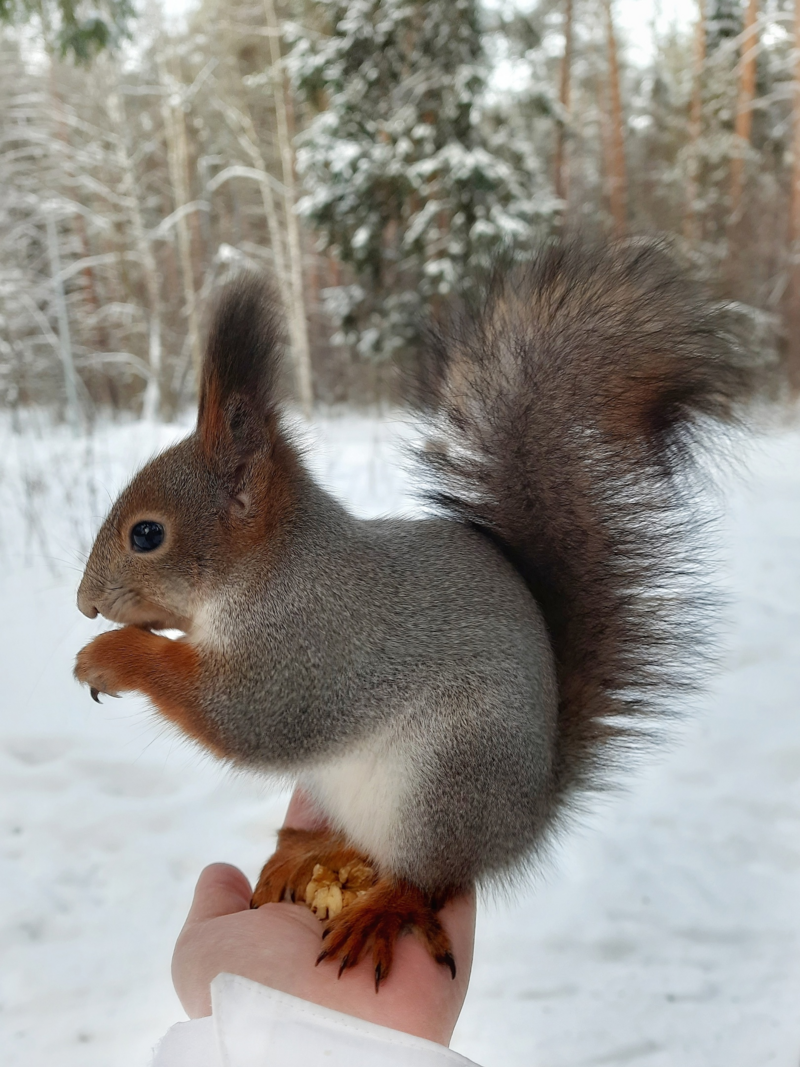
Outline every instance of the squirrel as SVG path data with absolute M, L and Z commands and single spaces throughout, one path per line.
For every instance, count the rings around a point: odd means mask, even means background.
M 167 720 L 216 755 L 245 768 L 291 776 L 308 792 L 326 822 L 316 830 L 283 830 L 254 892 L 253 905 L 306 897 L 324 872 L 360 870 L 361 885 L 338 914 L 329 913 L 321 959 L 339 960 L 340 972 L 371 954 L 377 989 L 390 970 L 396 936 L 413 927 L 435 959 L 455 973 L 456 962 L 436 913 L 455 893 L 513 875 L 532 863 L 582 791 L 600 786 L 651 720 L 693 679 L 704 626 L 691 622 L 704 586 L 686 546 L 688 474 L 710 427 L 736 423 L 753 389 L 753 374 L 721 307 L 705 297 L 659 241 L 617 241 L 601 247 L 565 238 L 543 247 L 530 262 L 495 269 L 483 293 L 426 336 L 419 390 L 429 433 L 418 454 L 432 516 L 357 520 L 310 476 L 283 420 L 278 391 L 282 344 L 281 320 L 264 279 L 248 275 L 225 288 L 213 315 L 202 372 L 197 427 L 190 435 L 149 462 L 122 492 L 96 538 L 78 593 L 79 610 L 123 625 L 96 637 L 78 655 L 74 676 L 97 694 L 141 691 Z M 182 630 L 179 640 L 155 631 Z

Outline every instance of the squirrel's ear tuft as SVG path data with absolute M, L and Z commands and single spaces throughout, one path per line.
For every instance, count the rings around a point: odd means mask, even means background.
M 206 454 L 214 455 L 221 449 L 232 446 L 241 453 L 251 453 L 263 446 L 277 401 L 276 391 L 280 368 L 283 330 L 277 301 L 269 284 L 263 276 L 248 273 L 227 286 L 220 295 L 211 322 L 202 374 L 198 416 L 198 431 Z

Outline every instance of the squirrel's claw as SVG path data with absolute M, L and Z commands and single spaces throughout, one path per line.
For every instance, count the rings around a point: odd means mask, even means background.
M 99 704 L 102 703 L 99 698 L 100 690 L 92 686 L 90 689 L 90 693 L 93 700 Z M 116 699 L 120 698 L 120 693 L 107 692 L 103 695 Z
M 100 634 L 78 652 L 76 659 L 73 675 L 77 682 L 88 687 L 92 699 L 97 703 L 101 703 L 100 696 L 120 697 L 120 692 L 136 686 L 126 684 L 125 670 L 120 670 L 120 665 L 131 667 L 131 645 L 133 627 L 126 627 Z

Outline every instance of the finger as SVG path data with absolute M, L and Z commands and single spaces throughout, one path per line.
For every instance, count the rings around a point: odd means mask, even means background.
M 228 864 L 216 863 L 206 867 L 202 872 L 198 880 L 192 904 L 187 917 L 186 925 L 200 922 L 249 909 L 252 892 L 251 886 L 244 874 L 237 868 Z
M 295 829 L 319 829 L 326 826 L 325 817 L 315 805 L 308 793 L 298 787 L 294 791 L 285 815 L 283 826 Z
M 459 986 L 467 987 L 471 970 L 474 942 L 476 918 L 476 895 L 474 891 L 457 896 L 448 902 L 438 916 L 450 939 L 457 968 L 456 976 Z

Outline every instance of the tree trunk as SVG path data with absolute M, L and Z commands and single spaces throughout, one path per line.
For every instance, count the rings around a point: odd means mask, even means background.
M 300 405 L 305 417 L 310 418 L 313 405 L 313 389 L 307 315 L 303 279 L 302 248 L 299 223 L 295 208 L 296 202 L 296 185 L 294 173 L 294 160 L 286 97 L 287 89 L 280 47 L 280 29 L 273 0 L 263 0 L 268 28 L 273 79 L 277 138 L 281 157 L 288 252 L 292 301 L 288 309 L 291 346 Z
M 616 40 L 613 23 L 611 0 L 605 0 L 604 5 L 607 36 L 608 68 L 608 92 L 610 116 L 610 128 L 608 142 L 606 167 L 610 209 L 613 221 L 615 236 L 621 236 L 625 232 L 627 225 L 627 182 L 625 156 L 624 127 Z
M 794 93 L 793 108 L 793 138 L 790 221 L 790 238 L 793 243 L 800 242 L 800 0 L 795 0 L 794 27 L 794 52 L 793 89 Z
M 168 165 L 175 209 L 178 213 L 176 220 L 176 226 L 183 284 L 185 310 L 189 333 L 191 360 L 196 382 L 200 383 L 203 355 L 200 334 L 192 261 L 191 240 L 186 213 L 181 211 L 190 202 L 188 166 L 188 153 L 183 106 L 174 106 L 167 70 L 162 53 L 157 47 L 156 59 L 159 81 L 162 90 L 161 99 L 162 120 L 164 124 Z
M 161 380 L 162 360 L 161 326 L 162 320 L 162 303 L 160 295 L 160 281 L 153 249 L 144 224 L 138 186 L 132 161 L 124 139 L 127 127 L 120 93 L 115 87 L 108 95 L 107 106 L 112 125 L 116 158 L 122 175 L 126 206 L 131 227 L 134 246 L 141 266 L 148 306 L 148 358 L 149 374 L 143 398 L 142 416 L 153 420 L 162 414 Z
M 58 325 L 59 351 L 64 375 L 68 420 L 74 433 L 78 436 L 81 426 L 80 407 L 77 392 L 77 378 L 73 359 L 70 329 L 62 276 L 58 236 L 54 218 L 55 206 L 51 204 L 46 209 L 46 223 L 49 255 Z
M 800 391 L 800 0 L 795 0 L 794 25 L 793 122 L 791 191 L 789 229 L 789 276 L 787 290 L 786 313 L 784 326 L 788 337 L 787 358 L 790 385 L 795 392 Z
M 259 139 L 246 100 L 240 98 L 239 107 L 233 107 L 217 95 L 215 102 L 252 165 L 252 169 L 256 174 L 261 195 L 274 270 L 283 306 L 288 316 L 292 301 L 292 293 L 284 246 L 284 236 L 280 223 L 272 185 L 280 185 L 271 175 L 259 146 Z M 208 190 L 215 191 L 228 177 L 228 172 L 237 168 L 226 168 L 208 182 Z M 235 224 L 234 242 L 240 238 L 239 225 Z M 235 172 L 230 177 L 239 177 Z
M 698 0 L 698 20 L 696 28 L 692 99 L 690 108 L 688 138 L 688 154 L 686 203 L 683 229 L 685 238 L 692 244 L 696 244 L 700 236 L 700 222 L 697 217 L 696 202 L 699 190 L 700 161 L 699 156 L 699 147 L 702 128 L 702 103 L 703 74 L 707 50 L 707 36 L 705 0 Z
M 560 89 L 559 98 L 561 106 L 561 115 L 557 126 L 555 158 L 555 189 L 557 197 L 565 202 L 565 214 L 569 191 L 569 176 L 566 146 L 566 137 L 570 111 L 571 64 L 572 56 L 573 0 L 565 0 L 564 21 L 564 53 L 562 59 L 560 73 Z
M 755 93 L 757 48 L 758 44 L 757 30 L 758 0 L 748 0 L 744 31 L 742 35 L 739 86 L 735 124 L 735 139 L 734 150 L 731 162 L 731 196 L 730 223 L 735 226 L 739 220 L 744 182 L 744 163 L 750 141 L 752 122 L 752 110 Z
M 54 55 L 50 54 L 49 86 L 53 115 L 55 122 L 55 136 L 66 146 L 71 145 L 64 113 L 64 106 L 57 86 L 55 74 L 56 62 Z M 82 272 L 84 280 L 84 296 L 88 314 L 94 318 L 96 323 L 100 305 L 96 290 L 94 275 L 91 266 L 87 265 Z M 84 216 L 79 210 L 72 215 L 72 224 L 82 248 L 84 260 L 89 261 L 91 254 Z M 99 341 L 99 346 L 102 350 L 108 347 L 104 329 L 95 325 L 93 341 Z

